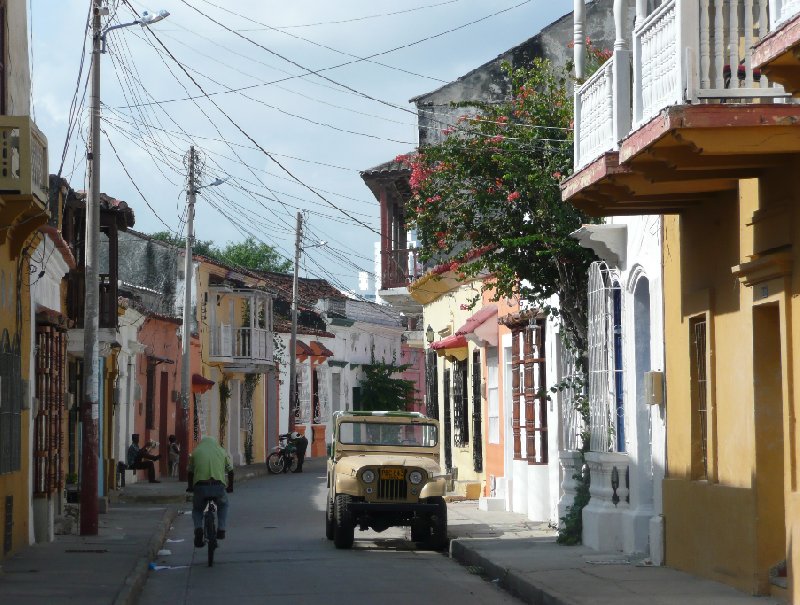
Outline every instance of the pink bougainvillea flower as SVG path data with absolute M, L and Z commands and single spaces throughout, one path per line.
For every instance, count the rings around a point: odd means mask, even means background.
M 508 194 L 507 199 L 510 203 L 511 202 L 518 200 L 521 196 L 520 192 L 516 191 L 515 191 Z

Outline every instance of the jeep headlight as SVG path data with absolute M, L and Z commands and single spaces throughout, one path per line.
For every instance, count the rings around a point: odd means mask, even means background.
M 409 473 L 408 477 L 410 482 L 414 485 L 418 485 L 422 482 L 423 476 L 420 471 L 415 470 Z
M 375 475 L 374 471 L 367 469 L 369 470 L 365 470 L 362 474 L 362 480 L 367 484 L 371 483 L 375 481 Z

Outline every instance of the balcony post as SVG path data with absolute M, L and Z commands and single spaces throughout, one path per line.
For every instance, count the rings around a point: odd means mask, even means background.
M 574 36 L 573 40 L 574 44 L 574 55 L 575 73 L 576 79 L 580 82 L 585 76 L 585 7 L 584 0 L 574 0 L 574 10 L 573 14 L 574 26 Z

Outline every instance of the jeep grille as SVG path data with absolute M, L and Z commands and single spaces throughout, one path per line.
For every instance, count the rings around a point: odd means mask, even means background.
M 405 480 L 389 479 L 381 479 L 378 483 L 378 489 L 377 498 L 380 500 L 405 500 L 407 497 L 407 484 Z

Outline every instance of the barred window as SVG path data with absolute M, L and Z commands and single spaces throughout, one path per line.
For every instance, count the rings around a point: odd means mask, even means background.
M 473 412 L 472 420 L 473 422 L 473 459 L 475 472 L 481 472 L 483 468 L 482 404 L 481 399 L 481 370 L 480 351 L 476 349 L 473 353 L 472 364 L 472 390 Z
M 7 330 L 3 330 L 0 340 L 0 474 L 13 472 L 21 469 L 21 407 L 22 400 L 21 352 L 19 335 L 15 335 L 12 340 Z
M 468 364 L 466 360 L 456 362 L 453 374 L 453 416 L 454 432 L 453 430 L 454 443 L 456 447 L 466 447 L 469 442 L 468 385 Z

